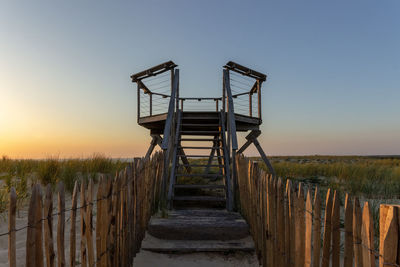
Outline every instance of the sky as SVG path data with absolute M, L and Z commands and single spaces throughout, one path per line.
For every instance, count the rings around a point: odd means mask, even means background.
M 357 155 L 400 154 L 400 0 L 370 1 L 183 1 L 39 1 L 0 1 L 0 154 L 16 158 L 42 158 L 57 155 L 61 157 L 84 157 L 99 153 L 114 157 L 143 156 L 151 140 L 148 131 L 136 124 L 136 87 L 128 77 L 134 73 L 171 59 L 179 65 L 181 96 L 221 96 L 222 65 L 231 60 L 267 74 L 269 79 L 263 85 L 263 121 L 260 142 L 268 155 Z M 256 155 L 255 148 L 250 148 L 247 154 Z M 239 144 L 243 143 L 242 134 Z

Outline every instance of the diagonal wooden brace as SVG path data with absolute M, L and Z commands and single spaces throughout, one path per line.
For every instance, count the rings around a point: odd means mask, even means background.
M 257 149 L 261 157 L 269 170 L 273 177 L 276 177 L 276 174 L 271 164 L 263 150 L 257 139 L 257 138 L 261 133 L 261 131 L 259 130 L 252 130 L 246 137 L 247 141 L 246 142 L 238 151 L 238 153 L 243 153 L 243 151 L 249 147 L 251 143 L 253 143 Z

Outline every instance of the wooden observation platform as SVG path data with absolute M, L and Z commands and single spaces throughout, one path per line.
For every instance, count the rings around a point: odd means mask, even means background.
M 150 130 L 152 141 L 145 157 L 149 158 L 157 144 L 165 151 L 164 157 L 163 190 L 167 197 L 169 209 L 182 203 L 201 202 L 222 203 L 229 212 L 234 209 L 235 198 L 234 194 L 237 188 L 237 175 L 235 159 L 237 154 L 242 153 L 249 145 L 254 144 L 272 174 L 276 175 L 257 139 L 261 132 L 259 128 L 262 122 L 261 86 L 268 76 L 259 72 L 230 61 L 223 68 L 221 97 L 184 97 L 180 96 L 179 75 L 179 70 L 174 62 L 169 61 L 140 72 L 131 76 L 133 82 L 137 83 L 137 120 L 138 124 Z M 223 196 L 216 194 L 209 194 L 204 196 L 194 195 L 184 195 L 176 194 L 180 190 L 187 192 L 199 190 L 212 191 L 223 191 Z M 237 132 L 249 132 L 243 146 L 238 149 Z M 201 174 L 193 170 L 203 169 Z M 207 179 L 207 183 L 198 179 Z

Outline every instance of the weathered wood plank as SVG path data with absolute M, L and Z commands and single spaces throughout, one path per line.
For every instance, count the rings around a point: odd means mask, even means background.
M 366 267 L 375 267 L 374 244 L 374 232 L 373 221 L 371 212 L 370 207 L 368 202 L 365 202 L 364 205 L 362 215 L 361 240 L 362 238 L 362 252 L 363 266 Z
M 75 182 L 72 196 L 71 211 L 71 221 L 70 242 L 70 266 L 73 267 L 76 265 L 76 225 L 77 207 L 78 187 L 78 183 L 76 180 Z
M 42 218 L 43 214 L 43 204 L 42 193 L 41 184 L 36 184 L 37 188 L 36 203 L 37 201 L 36 210 L 36 226 L 35 224 L 36 230 L 35 236 L 36 248 L 35 252 L 36 254 L 36 266 L 39 267 L 43 267 L 44 262 L 43 247 L 43 222 Z
M 65 234 L 65 192 L 64 185 L 61 181 L 58 185 L 58 214 L 57 235 L 57 259 L 58 267 L 64 267 L 65 265 L 65 240 L 64 242 Z
M 340 266 L 340 198 L 339 193 L 336 189 L 334 192 L 333 202 L 332 213 L 331 221 L 332 219 L 332 266 Z
M 51 184 L 48 184 L 46 188 L 46 192 L 44 208 L 44 218 L 47 218 L 44 222 L 45 245 L 46 265 L 47 267 L 51 267 L 55 266 L 55 256 L 53 236 L 53 220 L 52 216 L 53 208 L 53 200 L 52 189 Z
M 380 253 L 379 265 L 380 267 L 389 266 L 396 266 L 397 264 L 398 249 L 399 235 L 399 226 L 398 215 L 399 207 L 391 205 L 380 204 L 380 219 L 379 223 L 380 233 L 380 240 L 379 255 Z
M 321 200 L 318 187 L 315 188 L 314 199 L 314 205 L 313 232 L 313 267 L 318 267 L 320 266 L 321 244 Z
M 363 267 L 362 253 L 361 238 L 361 234 L 362 214 L 361 209 L 358 197 L 354 197 L 353 214 L 353 235 L 354 253 L 354 257 L 355 267 Z
M 321 266 L 324 267 L 329 267 L 330 264 L 331 242 L 332 227 L 331 223 L 332 207 L 332 196 L 331 189 L 328 189 L 326 196 L 325 214 L 324 223 L 323 245 L 322 258 L 322 262 Z
M 87 205 L 86 214 L 86 234 L 87 242 L 88 260 L 89 266 L 94 266 L 94 253 L 93 232 L 93 215 L 92 217 L 93 211 L 92 213 L 93 205 L 93 181 L 91 178 L 88 185 L 87 196 L 86 194 L 87 199 L 86 201 Z
M 296 266 L 300 267 L 304 266 L 305 256 L 305 218 L 304 213 L 305 209 L 304 198 L 304 193 L 303 184 L 299 182 L 298 188 L 298 192 L 297 197 L 295 202 L 296 204 L 296 227 L 295 231 L 296 235 L 296 246 L 295 251 L 296 257 Z
M 81 184 L 80 197 L 80 202 L 81 206 L 80 210 L 81 220 L 81 240 L 80 244 L 81 252 L 81 265 L 85 267 L 87 266 L 87 258 L 86 237 L 86 228 L 87 230 L 86 223 L 86 207 L 87 209 L 86 202 L 86 190 L 84 181 L 83 180 Z
M 305 218 L 306 216 L 305 223 L 305 266 L 307 267 L 311 267 L 312 257 L 312 219 L 313 213 L 311 199 L 311 191 L 309 187 L 307 191 L 306 202 L 306 207 Z
M 349 194 L 346 194 L 344 211 L 345 215 L 344 227 L 345 231 L 344 255 L 343 264 L 344 267 L 352 267 L 353 265 L 353 254 L 354 256 L 353 249 L 353 209 L 351 200 Z
M 8 229 L 9 233 L 8 242 L 8 252 L 9 266 L 11 267 L 15 267 L 17 266 L 16 255 L 16 231 L 15 233 L 16 227 L 16 209 L 17 197 L 16 192 L 14 187 L 12 187 L 10 191 L 9 198 L 8 220 Z
M 36 242 L 35 238 L 36 234 L 36 229 L 35 224 L 37 219 L 36 216 L 37 196 L 36 198 L 37 192 L 37 186 L 33 185 L 35 186 L 32 186 L 32 190 L 28 211 L 28 226 L 27 231 L 26 252 L 26 267 L 35 267 L 36 265 Z

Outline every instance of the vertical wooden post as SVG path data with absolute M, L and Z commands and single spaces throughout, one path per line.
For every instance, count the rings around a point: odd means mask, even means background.
M 65 265 L 65 246 L 64 242 L 65 226 L 65 194 L 64 185 L 61 181 L 58 185 L 58 210 L 59 216 L 58 214 L 57 236 L 57 259 L 58 267 L 64 267 Z
M 55 265 L 55 256 L 53 238 L 53 221 L 52 217 L 53 207 L 53 200 L 52 189 L 51 184 L 48 184 L 46 188 L 46 192 L 44 208 L 44 218 L 46 218 L 44 228 L 45 240 L 45 244 L 46 266 L 48 267 L 54 267 Z
M 16 234 L 15 230 L 16 224 L 16 207 L 17 197 L 16 192 L 14 187 L 12 187 L 10 191 L 9 200 L 9 205 L 8 216 L 9 220 L 8 229 L 9 233 L 8 244 L 8 256 L 10 267 L 16 267 Z
M 101 244 L 101 240 L 103 228 L 103 218 L 106 214 L 103 214 L 103 202 L 104 202 L 102 198 L 103 196 L 103 187 L 104 181 L 103 183 L 104 176 L 102 175 L 99 180 L 98 185 L 97 193 L 96 197 L 97 201 L 96 208 L 97 211 L 96 216 L 96 226 L 95 230 L 96 238 L 95 236 L 96 244 L 96 262 L 101 266 L 100 264 L 102 256 Z
M 80 200 L 81 206 L 80 210 L 81 220 L 81 247 L 81 265 L 85 267 L 87 266 L 87 258 L 86 239 L 86 207 L 87 209 L 86 203 L 85 184 L 83 180 L 81 184 L 80 196 Z
M 290 229 L 291 225 L 290 217 L 289 198 L 290 193 L 288 192 L 291 190 L 290 185 L 290 180 L 288 179 L 286 183 L 285 198 L 284 205 L 285 203 L 285 266 L 287 267 L 291 267 L 290 256 L 291 238 L 291 234 L 292 234 Z
M 319 267 L 320 265 L 321 237 L 321 200 L 318 187 L 315 188 L 314 199 L 314 209 L 313 230 L 313 267 Z
M 287 188 L 288 197 L 289 201 L 289 208 L 290 228 L 290 234 L 291 238 L 290 247 L 290 266 L 295 266 L 295 261 L 296 259 L 295 255 L 296 233 L 295 235 L 296 229 L 296 216 L 295 207 L 296 209 L 295 201 L 295 197 L 292 188 L 290 180 L 289 180 Z
M 36 221 L 36 213 L 37 199 L 36 197 L 37 193 L 37 186 L 33 185 L 35 186 L 32 186 L 32 191 L 29 205 L 28 214 L 28 226 L 27 231 L 26 252 L 26 267 L 35 267 L 36 265 L 36 242 L 35 238 L 36 234 L 36 229 L 35 225 Z
M 335 190 L 334 193 L 332 212 L 332 262 L 332 266 L 340 266 L 340 203 L 339 194 L 337 190 Z
M 365 202 L 364 205 L 362 215 L 361 237 L 362 241 L 362 250 L 363 266 L 366 267 L 375 267 L 375 257 L 373 252 L 374 250 L 374 232 L 373 221 L 371 212 L 370 207 L 368 202 Z
M 261 121 L 262 117 L 261 100 L 261 83 L 263 83 L 259 80 L 257 80 L 257 87 L 258 103 L 258 117 Z
M 216 104 L 216 112 L 218 112 L 219 106 L 218 100 L 219 101 L 218 99 L 217 99 L 215 100 Z
M 345 220 L 344 224 L 345 232 L 344 256 L 344 261 L 343 266 L 346 267 L 352 267 L 353 265 L 353 211 L 352 204 L 350 199 L 350 195 L 346 194 L 345 203 Z
M 93 221 L 92 217 L 93 199 L 93 181 L 91 178 L 88 185 L 87 197 L 86 204 L 87 202 L 86 217 L 86 236 L 87 240 L 88 260 L 89 266 L 94 266 L 94 255 L 93 234 Z
M 252 93 L 249 93 L 249 116 L 252 117 Z
M 358 197 L 354 197 L 353 214 L 353 237 L 354 251 L 354 255 L 355 267 L 363 267 L 362 253 L 361 238 L 361 228 L 362 220 L 361 209 Z
M 285 230 L 284 209 L 284 191 L 281 178 L 279 178 L 277 184 L 277 238 L 277 252 L 278 250 L 277 257 L 277 263 L 280 267 L 285 265 Z
M 296 209 L 295 207 L 296 213 L 296 246 L 295 250 L 296 258 L 296 266 L 301 267 L 305 266 L 304 265 L 305 249 L 305 218 L 304 213 L 305 209 L 304 200 L 304 192 L 302 183 L 299 183 L 298 188 L 298 193 L 297 198 L 295 202 L 296 204 Z
M 76 226 L 77 206 L 77 201 L 78 187 L 78 183 L 76 180 L 75 182 L 72 196 L 71 213 L 71 221 L 70 242 L 70 266 L 73 267 L 76 265 Z
M 331 189 L 328 189 L 326 196 L 326 206 L 325 210 L 324 227 L 323 241 L 322 262 L 322 267 L 329 267 L 330 263 L 331 235 L 332 231 L 331 228 L 331 224 L 332 204 L 332 196 Z
M 312 249 L 312 219 L 313 213 L 311 199 L 311 192 L 309 187 L 307 191 L 306 202 L 306 208 L 305 215 L 306 219 L 305 224 L 305 266 L 307 267 L 311 267 Z
M 36 185 L 37 189 L 37 193 L 36 198 L 37 203 L 36 208 L 36 226 L 35 224 L 36 230 L 35 236 L 36 248 L 36 266 L 39 267 L 43 267 L 44 262 L 43 257 L 43 223 L 42 219 L 43 207 L 42 192 L 40 183 Z
M 397 266 L 398 249 L 399 247 L 398 243 L 399 241 L 399 223 L 398 219 L 399 213 L 398 207 L 392 205 L 380 204 L 380 219 L 379 223 L 380 233 L 379 252 L 380 256 L 379 261 L 379 267 L 392 266 Z
M 149 93 L 149 102 L 150 100 L 149 107 L 149 116 L 152 116 L 152 93 Z
M 138 82 L 137 84 L 137 121 L 139 124 L 140 114 L 140 87 Z

